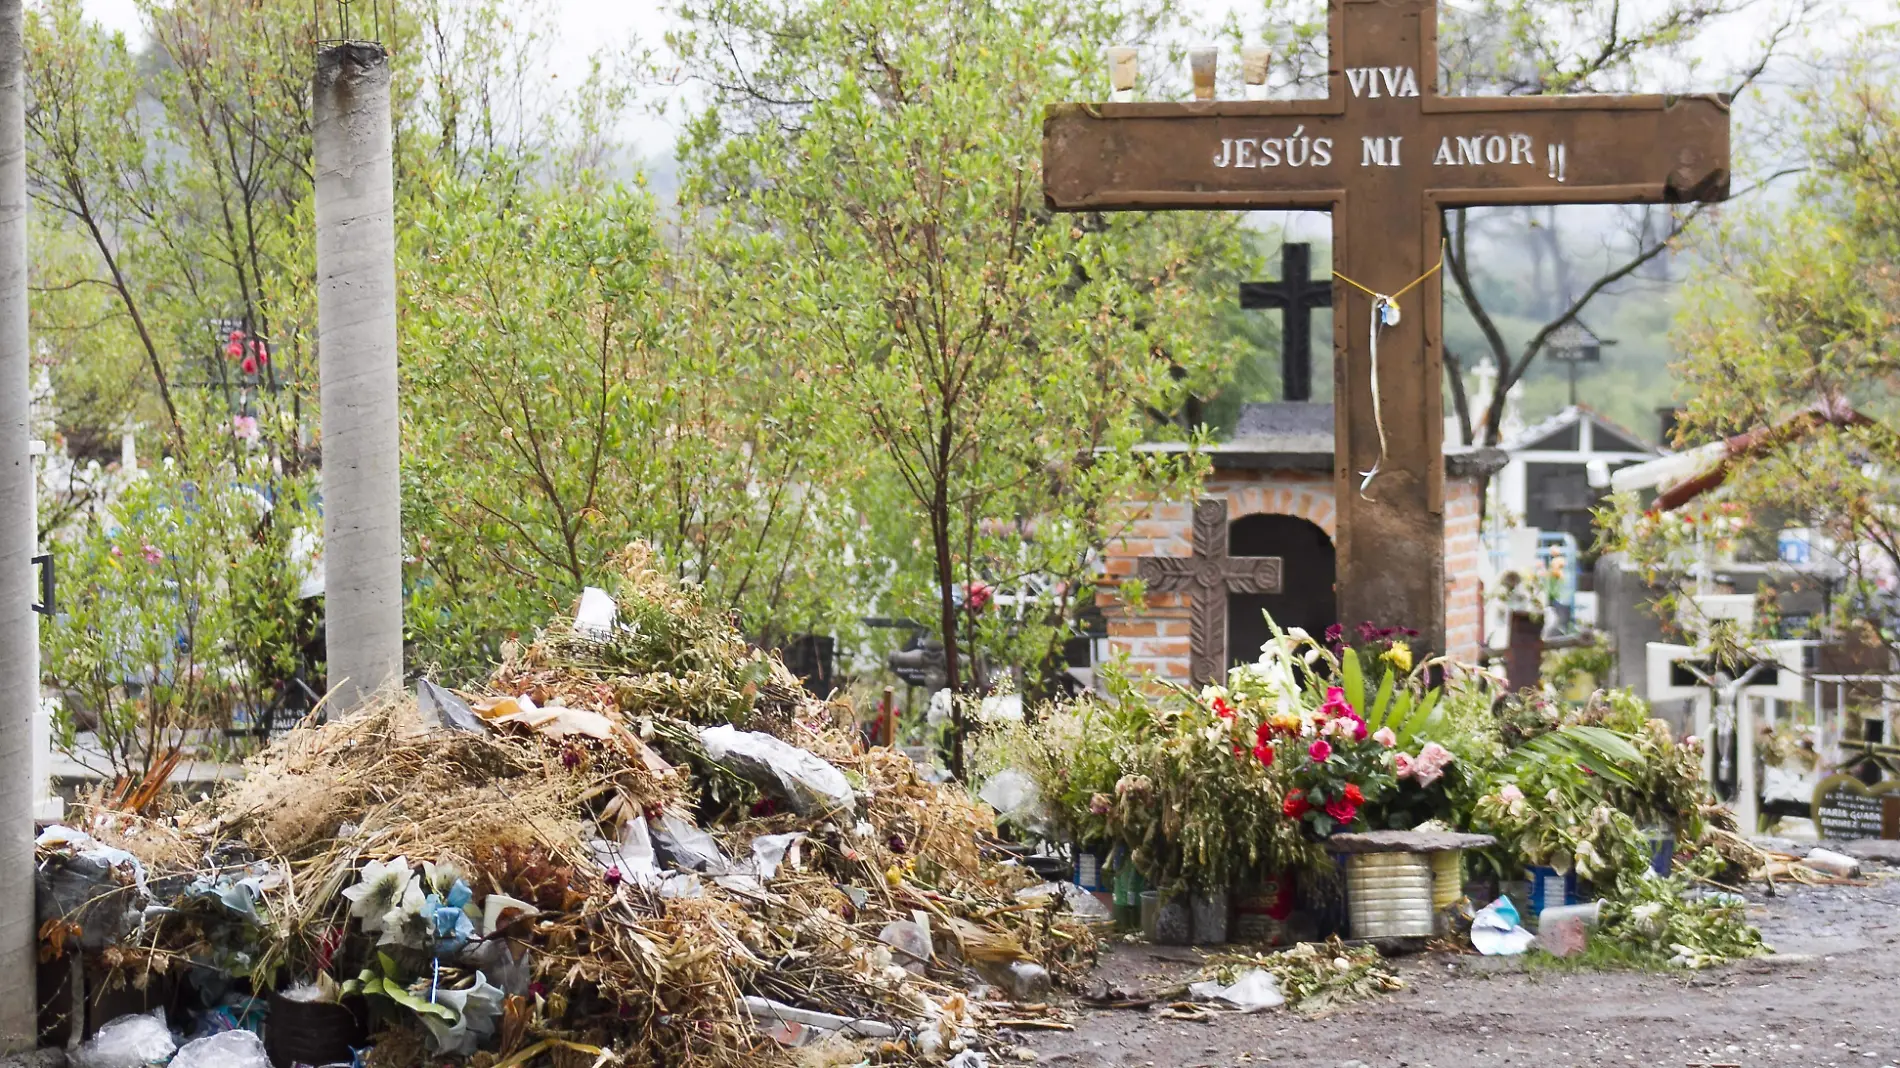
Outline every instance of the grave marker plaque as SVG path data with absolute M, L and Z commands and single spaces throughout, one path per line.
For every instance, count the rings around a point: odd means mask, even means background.
M 1870 787 L 1851 775 L 1838 774 L 1827 778 L 1817 785 L 1812 802 L 1812 816 L 1818 835 L 1824 839 L 1846 840 L 1895 837 L 1887 811 L 1890 807 L 1900 812 L 1900 782 L 1883 782 Z

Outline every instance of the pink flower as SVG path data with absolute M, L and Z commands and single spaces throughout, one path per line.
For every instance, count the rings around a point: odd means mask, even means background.
M 1394 768 L 1396 778 L 1401 779 L 1410 778 L 1413 773 L 1413 765 L 1412 758 L 1405 753 L 1401 752 L 1394 755 Z
M 246 356 L 242 361 L 240 365 L 241 371 L 246 374 L 256 374 L 258 370 L 258 364 L 255 356 Z
M 1396 735 L 1390 727 L 1383 727 L 1371 736 L 1385 748 L 1394 748 L 1397 743 Z
M 1507 803 L 1513 803 L 1524 800 L 1524 795 L 1516 784 L 1507 784 L 1499 790 L 1499 799 Z
M 1428 786 L 1442 777 L 1445 767 L 1454 762 L 1455 756 L 1441 745 L 1434 742 L 1425 745 L 1413 763 L 1413 777 L 1422 786 Z
M 144 543 L 141 550 L 141 554 L 145 562 L 149 564 L 155 564 L 161 562 L 164 558 L 164 554 L 156 547 L 148 543 Z
M 1369 731 L 1365 721 L 1354 714 L 1350 718 L 1352 738 L 1355 742 L 1365 740 Z
M 256 442 L 260 436 L 259 423 L 256 417 L 247 415 L 234 416 L 232 429 L 235 437 L 247 441 Z
M 1351 716 L 1355 714 L 1354 709 L 1346 699 L 1342 688 L 1336 686 L 1328 688 L 1324 701 L 1319 710 L 1321 715 L 1332 717 Z
M 227 357 L 234 359 L 238 358 L 243 354 L 244 348 L 240 341 L 234 339 L 225 346 L 225 350 Z
M 1309 758 L 1315 762 L 1325 762 L 1332 755 L 1332 746 L 1325 739 L 1321 738 L 1313 741 L 1309 747 L 1308 752 Z

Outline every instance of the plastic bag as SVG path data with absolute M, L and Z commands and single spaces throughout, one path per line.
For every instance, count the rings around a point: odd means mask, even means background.
M 247 1030 L 230 1030 L 190 1042 L 179 1049 L 171 1064 L 175 1068 L 270 1068 L 270 1061 L 259 1036 Z
M 1502 896 L 1474 915 L 1470 937 L 1474 947 L 1483 955 L 1515 956 L 1524 953 L 1534 941 L 1534 935 L 1520 926 L 1519 915 L 1509 896 Z
M 1189 984 L 1189 992 L 1196 1000 L 1224 1002 L 1243 1013 L 1252 1013 L 1284 1004 L 1285 999 L 1276 978 L 1265 969 L 1253 968 L 1239 975 L 1232 984 L 1224 984 L 1211 980 Z
M 166 1063 L 177 1049 L 161 1008 L 147 1015 L 131 1015 L 119 1017 L 102 1026 L 70 1059 L 76 1068 L 140 1068 L 145 1065 Z
M 841 811 L 848 815 L 855 810 L 855 795 L 841 770 L 813 754 L 762 732 L 742 732 L 727 723 L 702 730 L 700 737 L 709 758 L 763 788 L 774 791 L 786 799 L 794 811 L 807 818 L 819 818 Z
M 1037 827 L 1045 821 L 1038 789 L 1028 775 L 1011 767 L 998 773 L 987 780 L 977 797 L 990 806 L 1003 819 L 1022 827 Z

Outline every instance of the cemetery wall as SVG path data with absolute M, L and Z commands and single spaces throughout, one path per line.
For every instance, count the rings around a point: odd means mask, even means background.
M 1165 502 L 1147 506 L 1135 512 L 1122 537 L 1108 544 L 1097 602 L 1107 619 L 1110 657 L 1125 654 L 1134 669 L 1184 684 L 1190 677 L 1190 628 L 1188 602 L 1183 594 L 1148 593 L 1139 612 L 1124 603 L 1118 586 L 1137 575 L 1140 557 L 1192 555 L 1192 506 L 1186 502 Z M 1479 491 L 1476 482 L 1448 478 L 1446 485 L 1446 632 L 1449 651 L 1460 660 L 1475 662 L 1480 654 L 1481 592 L 1478 575 L 1480 546 Z M 1330 537 L 1336 536 L 1333 485 L 1330 475 L 1283 471 L 1269 478 L 1215 476 L 1205 483 L 1204 496 L 1226 498 L 1230 522 L 1248 514 L 1291 514 L 1316 524 Z

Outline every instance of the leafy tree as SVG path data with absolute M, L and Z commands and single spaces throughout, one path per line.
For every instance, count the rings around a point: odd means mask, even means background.
M 1104 43 L 1152 27 L 1160 13 L 1060 0 L 910 0 L 904 3 L 713 0 L 686 6 L 674 48 L 711 92 L 682 146 L 686 216 L 738 235 L 750 252 L 733 277 L 755 300 L 788 377 L 808 377 L 843 404 L 878 455 L 858 497 L 865 515 L 884 518 L 884 553 L 895 562 L 885 598 L 893 608 L 936 621 L 953 690 L 973 681 L 965 657 L 972 637 L 1006 663 L 1040 664 L 1088 585 L 1092 549 L 1113 534 L 1127 496 L 1147 491 L 1182 495 L 1194 465 L 1135 450 L 1152 428 L 1147 412 L 1178 410 L 1187 384 L 1208 378 L 1229 353 L 1212 339 L 1213 307 L 1230 293 L 1239 251 L 1231 215 L 1053 216 L 1042 207 L 1038 174 L 1041 111 L 1047 103 L 1099 93 L 1092 81 Z M 1023 596 L 1008 612 L 990 611 L 989 589 Z M 960 718 L 952 766 L 962 765 Z
M 1849 576 L 1839 605 L 1864 639 L 1894 648 L 1900 637 L 1891 577 L 1900 572 L 1900 536 L 1893 519 L 1900 502 L 1891 474 L 1900 463 L 1895 383 L 1900 380 L 1900 118 L 1900 84 L 1890 32 L 1870 33 L 1833 76 L 1797 94 L 1797 126 L 1808 163 L 1797 198 L 1731 213 L 1702 242 L 1708 265 L 1692 284 L 1677 333 L 1684 359 L 1675 367 L 1689 395 L 1680 426 L 1687 442 L 1780 427 L 1729 466 L 1721 490 L 1725 505 L 1773 531 L 1785 526 L 1810 527 L 1831 540 Z M 1686 590 L 1680 528 L 1628 498 L 1606 520 L 1606 537 L 1677 595 Z
M 636 538 L 650 542 L 679 577 L 702 586 L 710 602 L 738 612 L 758 641 L 778 645 L 800 629 L 837 623 L 857 526 L 839 514 L 837 486 L 851 468 L 830 463 L 831 451 L 846 452 L 820 391 L 762 368 L 741 309 L 738 319 L 705 273 L 720 266 L 688 239 L 670 253 L 644 196 L 610 187 L 584 198 L 526 186 L 493 169 L 472 179 L 437 178 L 412 208 L 414 246 L 404 275 L 405 437 L 412 457 L 405 471 L 405 527 L 416 539 L 410 626 L 421 646 L 451 673 L 484 672 L 502 635 L 532 627 L 589 584 L 604 585 L 610 555 Z
M 1750 88 L 1786 48 L 1812 10 L 1812 3 L 1796 3 L 1773 17 L 1761 42 L 1713 74 L 1689 59 L 1688 50 L 1699 36 L 1735 14 L 1764 8 L 1747 0 L 1677 0 L 1638 11 L 1612 0 L 1575 3 L 1546 0 L 1489 0 L 1442 20 L 1440 56 L 1446 93 L 1526 95 L 1720 89 L 1734 99 Z M 1462 438 L 1468 443 L 1498 445 L 1508 395 L 1520 384 L 1552 334 L 1670 251 L 1713 205 L 1581 209 L 1620 220 L 1621 233 L 1593 226 L 1582 251 L 1564 243 L 1557 208 L 1452 209 L 1446 213 L 1445 271 L 1481 342 L 1476 348 L 1498 368 L 1491 394 L 1474 414 L 1462 377 L 1472 353 L 1445 352 L 1445 367 Z M 1477 278 L 1483 267 L 1471 257 L 1472 231 L 1488 222 L 1509 227 L 1536 251 L 1535 291 L 1525 294 L 1522 285 L 1496 285 L 1488 304 Z M 1507 337 L 1498 298 L 1528 297 L 1522 331 Z

